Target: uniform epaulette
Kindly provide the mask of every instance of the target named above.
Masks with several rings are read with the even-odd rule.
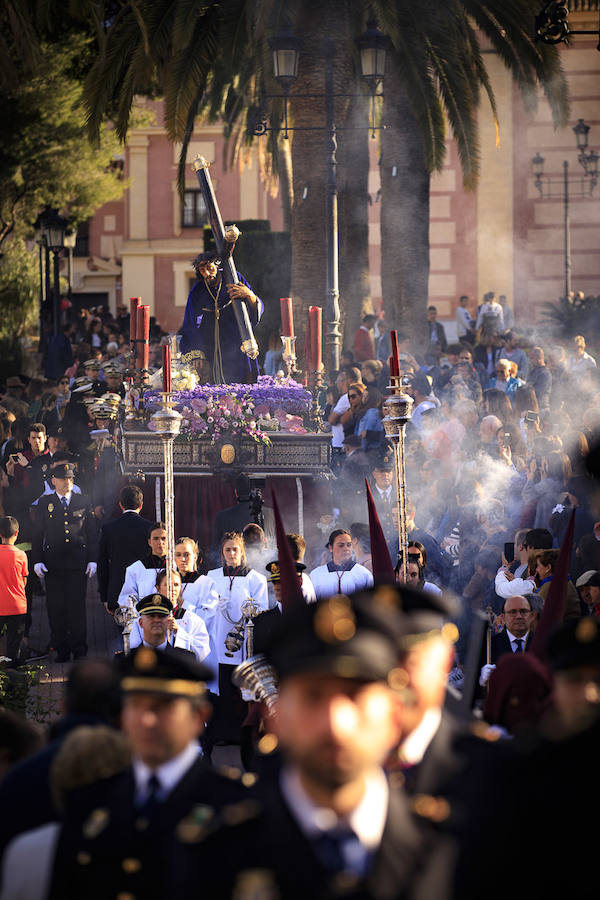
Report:
[[[261,806],[256,800],[244,800],[239,802],[226,805],[216,815],[214,809],[203,805],[195,806],[186,817],[181,820],[177,826],[176,831],[177,838],[181,843],[188,844],[200,843],[210,836],[225,828],[236,827],[256,818],[261,811]]]

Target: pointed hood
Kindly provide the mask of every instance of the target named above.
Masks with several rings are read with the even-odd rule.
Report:
[[[547,597],[532,641],[531,650],[538,658],[545,660],[546,656],[545,647],[548,637],[563,621],[574,534],[574,528],[575,508],[571,516],[560,550]]]
[[[284,611],[305,603],[296,566],[286,535],[280,514],[275,492],[271,490],[272,495],[276,532],[276,538],[278,553],[282,607]]]
[[[379,518],[368,480],[365,479],[368,510],[373,574],[375,584],[395,583],[395,573],[387,544]]]

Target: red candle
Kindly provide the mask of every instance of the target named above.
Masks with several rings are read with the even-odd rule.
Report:
[[[311,351],[310,351],[312,371],[319,372],[322,364],[322,308],[312,305],[309,309]]]
[[[163,366],[163,392],[171,392],[171,347],[167,344],[162,346]]]
[[[398,376],[399,372],[396,369],[396,362],[393,356],[390,356],[388,362],[390,373],[391,378]]]
[[[130,297],[130,341],[133,343],[136,339],[137,317],[137,310],[141,303],[141,298],[137,297]]]
[[[391,330],[390,332],[392,352],[392,356],[394,361],[394,375],[399,376],[400,372],[399,360],[398,335],[396,330]]]
[[[148,370],[149,358],[149,336],[150,314],[149,305],[140,305],[137,309],[136,341],[137,339],[136,368]]]
[[[284,298],[280,298],[281,326],[283,336],[295,337],[294,336],[293,309],[291,296]]]
[[[312,348],[311,325],[310,309],[309,307],[307,326],[305,337],[305,370],[308,377],[313,370],[312,367],[312,361],[311,352]]]

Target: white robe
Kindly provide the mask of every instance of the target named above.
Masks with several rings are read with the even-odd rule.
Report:
[[[237,622],[242,618],[241,605],[251,598],[261,611],[268,610],[267,582],[266,577],[251,568],[246,576],[225,576],[222,568],[210,570],[208,575],[215,583],[219,596],[218,607],[215,615],[210,624],[210,638],[215,652],[207,662],[215,668],[215,664],[238,665],[245,660],[246,656],[244,643],[239,651],[233,652],[230,656],[226,655],[225,640],[229,632],[236,629],[232,622]]]
[[[339,593],[348,594],[373,587],[374,583],[371,572],[356,562],[351,569],[339,571],[329,571],[327,564],[319,566],[310,573],[310,578],[312,582],[317,599],[329,597]]]
[[[164,570],[164,567],[154,567],[146,568],[142,560],[138,560],[126,568],[125,578],[124,583],[119,595],[118,601],[119,605],[125,607],[129,606],[131,602],[129,598],[134,597],[134,604],[144,597],[157,592],[156,581],[159,572]]]

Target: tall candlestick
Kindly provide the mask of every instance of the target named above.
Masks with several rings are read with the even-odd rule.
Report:
[[[163,368],[163,392],[167,393],[171,393],[171,346],[168,344],[162,346]]]
[[[143,305],[137,308],[136,345],[137,349],[136,358],[136,368],[139,370],[143,369],[147,371],[149,362],[149,335],[150,311],[148,305]]]
[[[294,331],[293,312],[292,298],[290,297],[280,298],[281,328],[282,336],[294,337],[295,335]]]
[[[310,306],[309,311],[311,350],[311,359],[312,371],[320,371],[322,363],[322,307]]]

